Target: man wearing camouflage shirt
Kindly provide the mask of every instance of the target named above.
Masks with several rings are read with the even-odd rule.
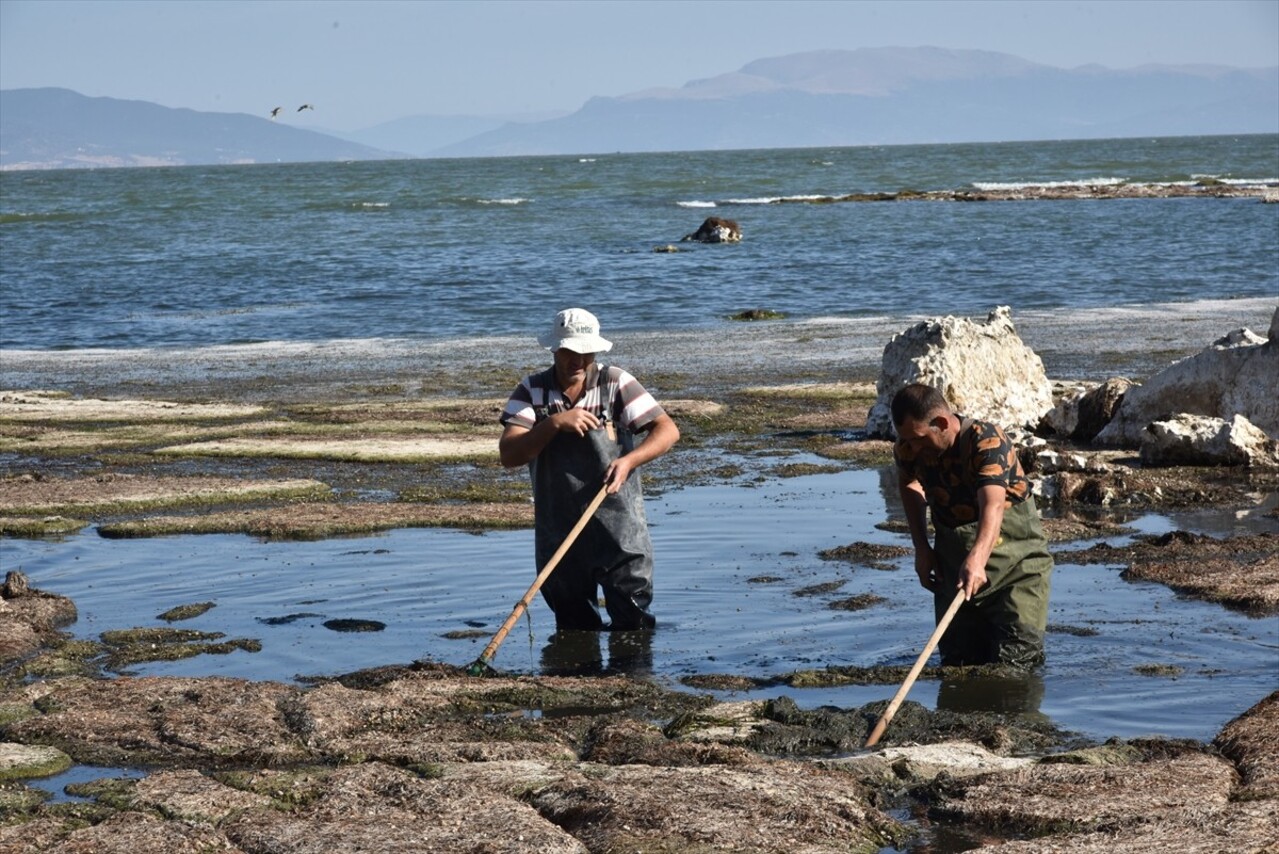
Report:
[[[939,621],[959,590],[966,598],[939,644],[943,665],[1000,663],[1028,669],[1042,663],[1052,561],[1027,479],[1012,443],[998,425],[955,415],[939,389],[914,383],[897,392],[890,406],[898,438],[894,453],[898,468],[900,493],[914,545],[916,570],[922,586],[934,593],[935,613]],[[930,545],[927,529],[930,510],[936,539]]]

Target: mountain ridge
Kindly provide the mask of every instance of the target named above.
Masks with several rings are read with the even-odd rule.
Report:
[[[736,70],[670,87],[592,98],[572,113],[534,122],[482,116],[408,116],[354,133],[306,131],[245,114],[207,113],[111,99],[91,99],[68,90],[0,90],[0,165],[1,169],[370,159],[397,157],[464,157],[961,142],[1279,132],[1279,66],[1257,69],[1210,65],[1169,66],[1156,63],[1122,70],[1090,65],[1067,69],[1041,64],[1008,53],[923,46],[815,51],[756,59]],[[50,103],[14,108],[31,93],[43,93]],[[73,113],[64,103],[70,95],[83,100]]]

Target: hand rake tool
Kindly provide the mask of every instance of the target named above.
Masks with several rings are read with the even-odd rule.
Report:
[[[538,591],[568,551],[607,495],[607,483],[599,490],[560,546],[540,571],[535,580],[477,660],[467,667],[466,673],[471,676],[489,675],[496,672],[490,664],[499,647],[520,617],[525,611]]]
[[[877,743],[908,693],[925,664],[958,610],[965,600],[964,590],[960,590],[937,625],[922,651],[903,683],[890,703],[878,720],[863,747],[872,747]]]

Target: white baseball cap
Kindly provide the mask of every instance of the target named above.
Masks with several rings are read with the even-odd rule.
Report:
[[[599,321],[592,313],[580,308],[568,308],[557,313],[550,329],[538,338],[540,344],[550,350],[567,349],[578,354],[588,354],[610,351],[613,343],[599,336]]]

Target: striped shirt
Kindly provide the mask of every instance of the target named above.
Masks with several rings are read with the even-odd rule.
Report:
[[[649,427],[664,411],[654,398],[631,374],[618,367],[591,365],[585,381],[585,391],[575,404],[576,408],[584,408],[603,420],[603,399],[609,400],[610,420],[632,432],[641,432]],[[570,405],[558,387],[553,366],[545,371],[525,377],[512,393],[499,419],[502,425],[514,425],[531,429],[541,418],[569,409]],[[600,371],[604,372],[601,382]]]

